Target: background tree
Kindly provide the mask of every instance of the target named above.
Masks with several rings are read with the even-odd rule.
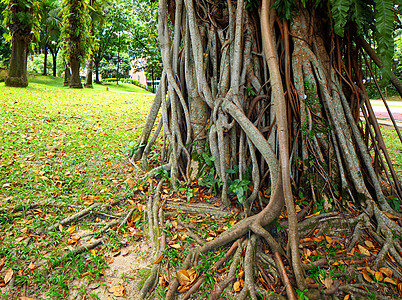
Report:
[[[6,38],[7,34],[7,29],[4,25],[4,14],[0,14],[0,38],[1,36],[0,40],[0,66],[3,67],[3,65],[7,65],[9,64],[9,60],[11,53],[10,41]],[[7,6],[6,3],[2,2],[0,2],[0,11],[4,12]]]
[[[12,47],[8,75],[5,80],[5,84],[8,86],[19,87],[25,87],[28,85],[27,74],[27,57],[30,46],[34,38],[38,38],[37,31],[39,19],[39,1],[33,0],[3,0],[7,5],[6,9],[3,11],[4,17],[4,22],[10,31]]]
[[[95,69],[95,82],[99,84],[100,83],[99,74],[99,70],[101,62],[110,52],[118,49],[119,45],[119,37],[118,32],[122,32],[130,26],[130,22],[131,6],[124,2],[119,1],[115,1],[108,5],[104,5],[103,11],[105,18],[105,22],[100,24],[95,31],[96,33],[97,46],[94,48],[93,57]],[[123,48],[126,46],[124,43]],[[120,42],[120,47],[122,46]]]
[[[304,292],[308,287],[302,267],[299,249],[299,236],[312,228],[324,229],[356,228],[348,246],[350,250],[360,238],[364,220],[370,220],[377,231],[368,229],[382,247],[372,264],[377,268],[383,264],[388,253],[398,265],[397,270],[402,266],[399,241],[393,233],[402,234],[402,227],[389,219],[389,214],[401,216],[389,202],[391,197],[402,198],[401,186],[386,148],[363,83],[362,64],[369,57],[382,67],[382,79],[384,83],[391,78],[394,85],[398,82],[391,72],[393,49],[393,25],[395,14],[401,8],[389,0],[361,1],[297,1],[287,0],[237,1],[159,0],[159,36],[163,65],[162,79],[134,157],[148,169],[147,157],[162,130],[169,151],[163,151],[161,167],[151,170],[149,174],[168,172],[171,186],[191,184],[192,172],[197,173],[198,183],[219,191],[222,204],[228,207],[235,205],[244,209],[244,219],[205,244],[191,250],[183,262],[182,269],[197,268],[199,255],[244,238],[244,287],[235,299],[257,299],[257,293],[270,297],[255,284],[255,258],[263,251],[262,244],[269,248],[276,266],[276,274],[285,285],[288,299],[296,299],[292,284]],[[157,259],[163,250],[158,224],[163,224],[159,193],[162,187],[161,183],[148,203],[150,234],[154,239]],[[299,223],[294,201],[300,194],[311,203],[297,202],[307,211],[329,212],[343,221],[332,223],[322,214]],[[147,298],[158,278],[159,266],[154,265],[151,275],[142,290],[142,297]],[[287,218],[285,240],[275,229],[275,222],[285,209]],[[170,284],[165,299],[173,299],[179,284],[178,278],[167,278]],[[282,264],[286,256],[293,273],[290,279]],[[160,109],[162,117],[153,137],[149,139]],[[211,295],[217,299],[224,287],[217,285]],[[353,216],[346,208],[352,204],[361,213]],[[375,40],[377,55],[364,40]],[[359,121],[361,109],[366,122]],[[368,294],[359,288],[356,293]]]
[[[157,22],[157,5],[149,5],[149,2],[141,0],[134,0],[133,4],[136,9],[132,11],[132,22],[133,24],[128,31],[130,35],[130,42],[129,51],[130,55],[143,63],[140,67],[145,71],[146,77],[153,80],[160,78],[162,73],[162,65],[161,54],[159,46]]]
[[[61,8],[61,0],[45,0],[41,1],[40,8],[40,12],[41,20],[39,29],[40,33],[40,45],[43,50],[44,56],[43,76],[47,76],[47,68],[48,60],[47,62],[48,51],[52,54],[53,68],[53,76],[57,76],[57,56],[60,49],[59,41],[62,22],[60,14]]]
[[[80,65],[86,61],[90,45],[90,39],[89,26],[90,20],[88,10],[88,3],[84,0],[63,0],[63,8],[62,12],[63,16],[63,25],[61,33],[62,46],[64,54],[68,61],[71,70],[70,87],[73,88],[82,88],[82,85],[80,75]]]

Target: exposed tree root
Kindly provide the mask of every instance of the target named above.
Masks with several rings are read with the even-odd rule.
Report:
[[[296,299],[296,289],[303,292],[306,288],[319,286],[306,281],[306,270],[301,258],[300,237],[313,237],[322,243],[333,231],[344,235],[344,252],[349,252],[360,246],[366,234],[370,234],[381,247],[380,252],[368,251],[373,259],[349,259],[338,253],[333,257],[324,257],[312,263],[313,267],[328,265],[335,259],[343,259],[346,264],[368,264],[375,268],[386,265],[390,256],[397,266],[402,266],[402,244],[394,235],[401,235],[402,227],[388,215],[401,216],[387,201],[389,196],[402,197],[400,182],[393,167],[363,84],[361,46],[375,59],[367,44],[350,42],[357,37],[352,27],[345,31],[345,39],[328,32],[328,26],[319,15],[328,14],[320,8],[298,3],[299,10],[290,23],[277,17],[272,1],[263,0],[259,10],[246,9],[245,0],[214,2],[193,0],[159,1],[159,33],[164,71],[159,88],[140,139],[135,161],[141,160],[144,168],[149,169],[147,157],[159,134],[163,134],[164,146],[160,165],[145,176],[154,176],[162,171],[169,172],[171,188],[198,178],[198,183],[206,185],[220,197],[221,204],[227,208],[239,207],[244,213],[244,218],[206,243],[181,220],[177,223],[199,244],[189,250],[180,267],[182,271],[199,266],[201,256],[225,246],[230,248],[216,266],[220,266],[236,251],[228,273],[222,273],[210,296],[217,300],[229,284],[235,280],[237,267],[244,269],[244,280],[236,280],[236,299],[259,299],[268,295],[279,277],[288,299]],[[165,180],[160,180],[147,206],[150,239],[155,247],[155,261],[165,249],[164,209],[171,219],[179,212],[218,217],[228,216],[227,210],[202,203],[184,203],[161,199],[160,192]],[[143,299],[150,296],[158,278],[160,268],[157,263],[141,292]],[[335,281],[319,292],[322,297],[344,290],[354,287]],[[198,293],[207,277],[199,273],[198,278],[184,295],[185,299]],[[169,278],[170,282],[165,299],[174,299],[179,285],[178,278]],[[154,135],[150,137],[160,111],[161,118]],[[286,233],[281,236],[275,226],[287,227]],[[367,124],[359,121],[361,109]],[[269,254],[261,253],[263,244]],[[258,283],[258,277],[263,282],[264,290]],[[296,200],[300,209],[297,215]],[[383,188],[387,184],[390,192]]]

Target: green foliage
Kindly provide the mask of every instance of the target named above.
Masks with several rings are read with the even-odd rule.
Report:
[[[343,37],[344,35],[345,26],[348,20],[348,13],[351,6],[350,0],[330,0],[332,17],[333,17],[334,21],[334,33],[340,36]]]
[[[303,291],[297,290],[296,291],[297,295],[297,299],[300,300],[309,300],[309,298],[304,294],[308,291],[307,289]]]
[[[217,192],[217,188],[219,189],[223,183],[221,179],[216,175],[215,164],[214,165],[215,158],[209,154],[209,149],[207,148],[202,152],[200,156],[197,151],[193,151],[192,157],[195,161],[199,162],[199,165],[197,177],[199,178],[199,184],[212,190],[216,196]]]
[[[6,4],[7,6],[2,13],[3,15],[3,25],[10,30],[10,35],[7,36],[6,39],[11,40],[10,36],[16,34],[26,37],[28,41],[35,42],[39,40],[39,26],[40,18],[39,9],[40,1],[36,0],[1,0],[1,3]]]
[[[393,0],[375,0],[375,20],[376,32],[375,36],[378,44],[378,52],[383,64],[382,73],[382,85],[386,84],[392,76],[392,59],[394,52],[393,25],[394,19],[393,4]]]
[[[236,179],[229,184],[229,191],[234,193],[235,194],[236,194],[238,202],[241,204],[243,204],[243,203],[246,198],[246,192],[248,191],[250,183],[252,183],[248,180],[244,180]]]
[[[278,14],[278,15],[281,19],[292,20],[293,16],[292,18],[293,13],[297,10],[297,6],[295,0],[275,0],[274,4],[273,5]]]
[[[4,14],[0,14],[0,68],[2,67],[2,63],[3,63],[9,59],[11,54],[11,47],[10,42],[7,38],[7,28],[5,27],[4,20]],[[5,11],[6,8],[6,4],[4,2],[0,2],[0,11]]]
[[[90,41],[90,34],[89,27],[91,20],[90,20],[88,3],[84,0],[62,0],[63,6],[62,12],[63,18],[63,24],[61,32],[62,50],[63,55],[66,59],[77,58],[82,63],[84,63],[89,53]]]

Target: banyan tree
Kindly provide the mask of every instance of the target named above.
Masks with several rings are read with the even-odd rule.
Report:
[[[269,297],[256,283],[257,272],[254,268],[262,244],[267,245],[275,269],[285,288],[288,299],[295,299],[295,289],[303,291],[309,287],[301,261],[300,236],[313,229],[350,228],[351,235],[346,246],[350,249],[360,238],[363,231],[369,232],[381,247],[372,263],[378,269],[392,256],[395,274],[401,274],[401,240],[402,228],[389,217],[402,215],[390,206],[388,199],[402,199],[401,186],[386,148],[363,82],[369,77],[378,82],[372,69],[372,61],[380,67],[383,84],[389,80],[402,92],[400,82],[391,72],[391,61],[393,50],[393,25],[400,7],[391,1],[335,0],[331,1],[265,0],[233,1],[207,0],[159,0],[159,35],[163,64],[163,75],[134,157],[149,169],[147,157],[159,136],[163,138],[162,165],[148,173],[153,174],[163,170],[174,187],[178,181],[189,184],[197,178],[205,181],[206,176],[212,176],[217,194],[224,207],[241,207],[243,219],[210,241],[191,250],[183,260],[182,270],[197,265],[200,255],[218,248],[242,243],[244,251],[244,286],[236,299]],[[165,237],[159,227],[163,226],[164,204],[160,197],[163,178],[147,205],[151,239],[155,241],[157,259],[166,244]],[[154,265],[150,276],[142,289],[142,297],[148,298],[160,271],[158,260]],[[279,239],[272,226],[281,214],[286,215],[287,239]],[[166,298],[173,299],[180,282],[172,276]],[[319,204],[328,212],[304,219],[309,210]],[[295,202],[301,193],[309,204],[296,214]],[[234,273],[230,273],[211,293],[211,298],[220,297],[220,290]],[[350,213],[350,206],[361,213],[355,215]],[[208,164],[208,172],[200,172]],[[358,293],[368,293],[357,287]]]

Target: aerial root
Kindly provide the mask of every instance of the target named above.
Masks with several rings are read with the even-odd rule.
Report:
[[[254,233],[248,241],[244,261],[244,274],[245,278],[244,282],[244,286],[237,298],[241,300],[246,298],[248,291],[250,295],[250,299],[257,300],[256,291],[255,292],[254,271],[255,248],[256,246],[257,237]]]

